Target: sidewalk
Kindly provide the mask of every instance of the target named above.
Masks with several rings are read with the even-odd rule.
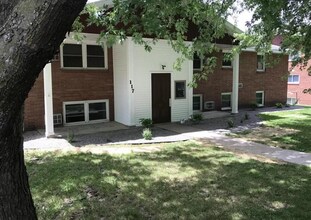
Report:
[[[229,137],[225,135],[231,131],[224,129],[217,129],[213,131],[200,130],[196,127],[182,125],[170,123],[171,124],[167,124],[159,125],[159,127],[179,133],[181,133],[185,138],[187,137],[190,139],[201,139],[210,141],[218,147],[231,151],[237,151],[257,155],[263,156],[270,159],[275,159],[291,163],[296,164],[311,166],[311,154],[292,150],[286,150],[279,148],[253,142],[247,141],[242,139]]]
[[[230,151],[236,151],[263,156],[270,159],[275,159],[295,164],[311,166],[311,154],[307,153],[290,150],[286,150],[240,139],[226,136],[226,134],[231,132],[234,130],[241,130],[259,126],[260,120],[255,116],[256,112],[249,112],[251,120],[248,120],[248,123],[231,130],[223,129],[226,125],[228,118],[219,118],[207,120],[197,125],[190,125],[175,123],[156,124],[153,130],[153,140],[144,140],[142,137],[142,127],[135,127],[107,132],[102,132],[75,136],[72,144],[68,143],[64,138],[45,138],[41,133],[35,132],[29,132],[25,134],[24,149],[71,149],[89,147],[97,147],[117,145],[149,144],[174,142],[190,140],[191,139],[201,139],[209,141],[217,146]],[[241,112],[239,117],[232,118],[237,121],[246,113]],[[234,116],[228,116],[231,118]]]

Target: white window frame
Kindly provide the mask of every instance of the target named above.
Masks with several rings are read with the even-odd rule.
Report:
[[[232,92],[228,92],[224,93],[221,93],[221,105],[222,103],[222,96],[225,95],[230,95],[230,100],[231,98],[230,103],[230,107],[221,107],[221,110],[231,110],[232,108]]]
[[[203,100],[203,95],[201,94],[193,94],[193,97],[200,97],[200,110],[194,110],[193,107],[193,99],[192,102],[192,106],[193,112],[202,112],[203,108],[203,102],[202,98]]]
[[[293,105],[298,104],[298,99],[297,98],[287,97],[287,102],[286,103],[290,105]],[[288,100],[289,98],[290,100],[291,101]]]
[[[198,56],[200,59],[200,68],[194,68],[193,66],[193,70],[196,71],[202,71],[204,62],[203,63],[203,59]],[[193,60],[194,60],[194,59],[193,58]]]
[[[97,43],[97,38],[100,36],[97,34],[92,34],[84,33],[85,39],[80,42],[77,41],[69,37],[66,38],[63,42],[60,47],[60,54],[61,68],[64,69],[76,69],[99,70],[103,70],[108,69],[108,52],[106,44],[106,42],[104,42],[104,48],[103,46],[104,56],[104,67],[88,67],[87,64],[87,45],[89,45],[102,46]],[[64,67],[63,58],[63,48],[64,44],[80,44],[82,47],[82,67]]]
[[[102,100],[89,100],[77,101],[73,101],[63,102],[63,119],[64,125],[68,126],[73,125],[89,124],[103,122],[108,122],[109,120],[109,101],[108,99],[104,99]],[[66,118],[66,105],[71,105],[73,104],[84,104],[84,111],[85,121],[81,122],[77,122],[67,123]],[[88,104],[93,103],[102,103],[105,102],[106,104],[106,119],[94,120],[90,121],[89,118],[89,111]]]
[[[222,53],[222,57],[223,55],[221,62],[222,68],[227,69],[232,69],[233,67],[233,63],[231,59],[230,63],[231,61],[231,65],[229,66],[224,66],[223,63],[225,55],[226,54],[230,54],[232,53],[228,50],[223,50]]]
[[[256,103],[258,107],[263,107],[264,105],[265,98],[264,93],[264,91],[256,91]],[[257,103],[257,94],[262,94],[262,103]]]
[[[260,53],[257,53],[256,58],[256,62],[257,60],[256,65],[256,71],[259,72],[265,72],[265,58],[264,54]],[[262,56],[263,62],[263,68],[262,69],[258,69],[258,56]]]
[[[175,99],[178,99],[176,100],[181,99],[186,99],[187,95],[186,96],[187,91],[187,87],[186,80],[175,80],[174,83],[174,94],[175,92],[174,96],[175,94]],[[182,97],[177,97],[176,90],[177,89],[176,86],[177,83],[184,83],[184,96]]]
[[[288,77],[288,84],[297,84],[295,85],[300,84],[300,75],[298,74],[290,74]],[[293,82],[294,76],[298,76],[298,82]],[[289,82],[289,78],[291,77],[292,78],[292,82]]]

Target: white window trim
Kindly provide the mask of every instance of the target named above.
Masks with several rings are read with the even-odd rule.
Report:
[[[231,54],[230,50],[222,50],[222,52],[223,56],[221,61],[222,63],[221,62],[222,68],[227,69],[232,69],[233,67],[233,63],[231,59],[231,65],[229,66],[224,66],[223,63],[224,58],[224,54]]]
[[[68,69],[72,70],[76,69],[79,70],[83,69],[90,70],[104,70],[108,69],[108,50],[106,44],[106,42],[104,42],[104,49],[103,47],[104,53],[104,63],[105,67],[87,67],[87,45],[93,45],[100,46],[97,42],[97,38],[100,36],[97,34],[92,34],[84,33],[82,34],[86,37],[80,42],[79,42],[73,39],[68,36],[67,37],[63,42],[60,47],[60,56],[61,68],[64,69]],[[64,67],[63,60],[63,45],[66,44],[78,44],[82,45],[82,67]]]
[[[200,68],[194,68],[193,66],[193,70],[196,71],[202,71],[203,67],[203,65],[204,63],[202,58],[200,58],[200,63],[201,61]]]
[[[298,104],[298,99],[296,98],[288,97],[286,98],[291,100],[290,101],[289,103],[287,99],[287,102],[286,103],[290,105],[293,105]],[[294,102],[292,101],[295,100]]]
[[[182,99],[186,99],[187,97],[187,87],[186,80],[175,80],[174,83],[174,88],[175,92],[174,90],[175,95],[174,93],[175,97],[173,97],[177,100]],[[176,97],[176,83],[184,83],[185,88],[185,92],[184,97]]]
[[[262,103],[260,104],[257,103],[257,96],[256,99],[256,103],[258,107],[263,107],[264,105],[265,98],[264,95],[264,91],[256,91],[256,95],[260,93],[262,94]]]
[[[288,82],[288,84],[291,84],[296,85],[300,84],[300,75],[296,74],[292,74],[288,76],[289,78],[291,75],[293,80],[294,77],[293,76],[298,76],[298,82]]]
[[[90,124],[104,122],[108,122],[109,120],[109,101],[108,99],[105,99],[101,100],[91,100],[75,101],[63,102],[63,122],[65,126],[77,125],[86,124]],[[85,121],[81,122],[77,122],[67,123],[66,120],[66,105],[70,105],[71,104],[84,104],[84,107]],[[95,120],[89,121],[89,113],[88,104],[93,103],[101,103],[104,102],[106,103],[106,119]]]
[[[193,97],[200,97],[200,110],[193,110],[193,112],[202,112],[203,108],[203,100],[202,102],[203,95],[201,94],[193,94]]]
[[[222,96],[225,95],[230,95],[231,99],[230,103],[231,105],[230,107],[221,107],[221,110],[231,110],[232,108],[232,96],[232,92],[227,92],[225,93],[221,93],[221,104],[222,102]]]
[[[256,62],[257,60],[256,65],[256,71],[259,72],[265,72],[266,67],[265,66],[265,57],[263,53],[257,53],[256,58]],[[263,56],[263,69],[259,69],[257,68],[258,64],[257,56]]]

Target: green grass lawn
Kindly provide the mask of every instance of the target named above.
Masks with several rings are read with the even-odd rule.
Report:
[[[266,125],[272,127],[278,127],[286,129],[292,129],[295,131],[288,134],[285,131],[283,135],[281,134],[271,137],[273,141],[280,143],[280,146],[288,146],[284,148],[300,151],[307,152],[311,152],[311,108],[307,107],[301,110],[297,110],[278,112],[271,113],[265,114],[261,114],[260,117],[264,120]]]
[[[203,219],[311,219],[311,168],[286,164],[270,163],[265,163],[242,157],[211,147],[204,146],[195,142],[185,142],[165,145],[162,150],[157,152],[117,155],[81,153],[55,153],[26,152],[26,157],[31,187],[38,214],[40,219]]]

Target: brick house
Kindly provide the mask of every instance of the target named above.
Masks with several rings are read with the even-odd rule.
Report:
[[[202,68],[203,61],[199,59],[188,60],[183,63],[180,71],[174,70],[173,65],[179,56],[165,40],[159,40],[150,53],[145,51],[144,47],[133,43],[131,37],[122,44],[117,44],[110,48],[97,45],[98,30],[90,27],[85,30],[85,39],[79,44],[68,36],[60,47],[60,52],[43,70],[29,94],[25,102],[24,129],[45,128],[47,137],[54,134],[54,126],[68,126],[111,121],[115,121],[129,126],[138,125],[141,118],[152,118],[155,123],[168,122],[176,122],[189,117],[193,112],[209,110],[229,110],[233,113],[238,113],[238,107],[248,106],[252,102],[256,102],[260,106],[272,105],[279,101],[285,103],[287,91],[287,81],[282,80],[287,71],[287,56],[281,56],[278,65],[266,69],[262,56],[250,48],[234,56],[232,62],[223,60],[223,56],[232,46],[232,37],[228,37],[219,40],[218,46],[221,52],[217,53],[218,64],[214,72],[207,81],[200,82],[198,88],[193,89],[186,85],[192,80],[194,72]],[[228,32],[232,31],[232,25],[228,25]],[[279,56],[277,49],[273,56]]]
[[[289,55],[288,64],[289,75],[288,78],[287,103],[291,105],[297,104],[304,105],[311,105],[311,76],[308,72],[308,69],[311,65],[311,60],[309,60],[307,66],[299,65],[292,67],[292,60],[296,57],[290,56]],[[276,36],[273,40],[272,44],[276,45],[281,46],[282,42],[282,37],[280,36]]]
[[[311,75],[309,74],[307,69],[311,66],[311,60],[309,60],[307,66],[303,67],[305,66],[298,65],[293,68],[291,66],[291,56],[288,63],[290,71],[290,75],[288,77],[288,86],[287,103],[292,105],[294,104],[307,105],[311,105]]]

